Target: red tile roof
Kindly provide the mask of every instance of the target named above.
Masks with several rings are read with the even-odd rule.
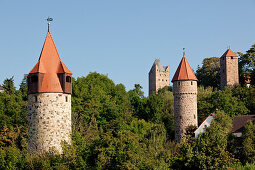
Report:
[[[40,91],[38,92],[63,92],[57,73],[67,73],[72,74],[71,72],[65,65],[61,60],[50,32],[48,32],[41,53],[40,57],[37,63],[34,67],[30,72],[29,74],[34,73],[44,73],[44,76]]]
[[[184,55],[176,71],[172,80],[173,83],[173,81],[184,80],[193,80],[197,81],[197,79],[193,71],[188,62],[186,57]]]
[[[226,57],[234,56],[232,57],[237,57],[239,56],[230,49],[229,49],[220,57],[225,57],[228,56]]]

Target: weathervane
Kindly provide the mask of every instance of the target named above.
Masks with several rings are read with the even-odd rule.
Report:
[[[183,56],[185,56],[185,48],[183,48]]]
[[[52,20],[54,19],[49,17],[46,19],[48,22],[48,32],[50,32],[50,22],[54,21]]]

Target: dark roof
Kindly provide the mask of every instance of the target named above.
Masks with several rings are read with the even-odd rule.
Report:
[[[242,132],[244,127],[244,126],[248,120],[250,120],[255,121],[255,115],[244,115],[240,116],[235,116],[233,122],[233,126],[232,130],[234,134],[235,133]]]

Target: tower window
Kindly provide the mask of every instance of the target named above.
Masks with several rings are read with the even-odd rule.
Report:
[[[179,81],[178,83],[179,87],[181,83]]]
[[[191,81],[191,85],[193,85],[193,81]]]
[[[65,99],[67,103],[68,101],[68,96],[65,96]]]
[[[37,96],[34,96],[34,101],[37,102],[38,101]]]
[[[33,75],[31,78],[31,83],[39,82],[38,81],[38,76],[37,75]]]
[[[66,76],[66,82],[71,82],[71,77],[70,76]]]
[[[161,80],[164,81],[164,79]]]
[[[231,56],[231,59],[233,59],[233,56]]]

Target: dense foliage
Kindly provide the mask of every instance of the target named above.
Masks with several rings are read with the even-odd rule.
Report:
[[[174,105],[172,89],[168,87],[159,90],[158,94],[154,94],[148,97],[144,96],[142,88],[139,84],[135,84],[134,89],[127,92],[123,84],[116,84],[106,76],[98,73],[90,73],[89,75],[72,80],[73,87],[72,102],[72,146],[63,142],[64,153],[60,155],[55,155],[53,150],[43,155],[29,155],[27,145],[27,86],[24,78],[18,90],[14,87],[13,78],[8,78],[3,82],[4,92],[0,94],[0,169],[220,169],[228,167],[235,169],[254,168],[255,161],[255,127],[254,122],[246,122],[243,137],[238,140],[231,134],[232,120],[235,115],[255,114],[255,89],[252,85],[250,88],[238,86],[231,89],[226,87],[224,91],[217,91],[218,84],[214,85],[210,84],[198,87],[198,116],[200,124],[210,113],[215,113],[215,118],[209,128],[201,135],[195,139],[192,134],[192,130],[187,132],[188,137],[179,144],[174,143]],[[205,60],[203,65],[197,73],[210,68],[205,67],[205,63],[218,62],[216,58],[215,61]],[[214,75],[215,66],[213,71],[204,75]],[[217,81],[217,75],[213,81]]]

